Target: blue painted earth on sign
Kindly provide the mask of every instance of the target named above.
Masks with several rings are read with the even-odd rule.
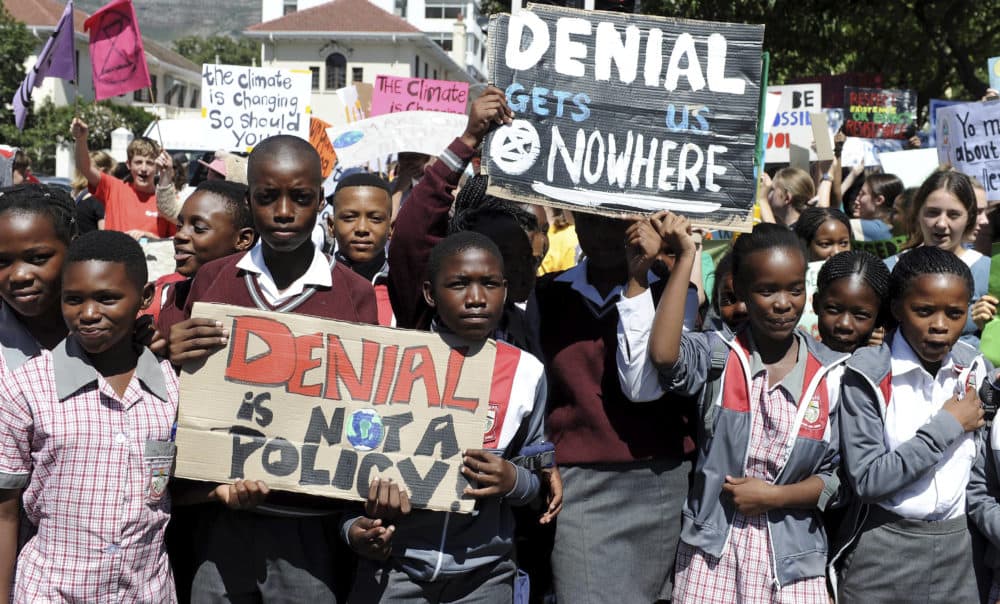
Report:
[[[379,447],[384,434],[384,427],[380,415],[372,409],[363,409],[352,412],[347,427],[347,439],[354,448],[361,451],[369,451]]]
[[[355,129],[354,131],[348,131],[337,137],[333,143],[334,149],[349,147],[359,142],[364,137],[364,133]]]

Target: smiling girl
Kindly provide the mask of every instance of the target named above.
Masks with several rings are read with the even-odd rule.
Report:
[[[902,255],[915,248],[923,246],[933,246],[956,255],[970,268],[974,284],[970,300],[971,304],[987,293],[990,267],[990,258],[962,245],[976,227],[977,206],[973,182],[967,175],[953,171],[938,171],[926,179],[916,194],[912,211],[914,230],[903,251],[885,260],[887,266],[891,271]],[[977,348],[979,341],[976,325],[970,312],[962,333],[962,340]]]

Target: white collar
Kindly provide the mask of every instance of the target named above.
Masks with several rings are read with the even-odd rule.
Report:
[[[262,241],[258,241],[256,245],[237,262],[237,268],[253,273],[257,276],[257,283],[269,304],[275,305],[300,294],[310,285],[328,288],[332,287],[332,270],[333,265],[319,249],[314,247],[314,255],[311,263],[306,272],[299,277],[283,290],[278,288],[270,271],[264,261],[262,249]]]
[[[916,371],[921,371],[936,381],[937,376],[930,376],[924,367],[920,359],[901,333],[897,332],[893,337],[891,345],[891,369],[893,377]],[[947,370],[953,371],[955,366],[953,356],[949,350],[938,371],[938,375]]]
[[[585,298],[599,307],[604,307],[613,300],[617,300],[620,295],[623,291],[623,285],[617,285],[606,296],[602,297],[595,287],[588,282],[587,277],[587,259],[583,259],[575,266],[565,271],[554,280],[556,281],[569,283],[572,289],[578,292]]]

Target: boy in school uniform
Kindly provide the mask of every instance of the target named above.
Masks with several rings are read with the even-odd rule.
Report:
[[[391,553],[383,560],[372,560],[370,539],[365,538],[373,519],[349,514],[342,523],[342,536],[362,557],[349,602],[509,604],[513,598],[515,566],[511,559],[514,522],[512,507],[528,505],[539,493],[539,477],[518,460],[518,466],[510,461],[528,446],[538,446],[544,441],[545,378],[543,364],[529,353],[498,341],[489,404],[495,420],[484,432],[482,449],[465,451],[463,474],[474,483],[464,493],[478,500],[476,515],[422,510],[394,518],[395,523],[386,530],[391,532]],[[451,347],[477,349],[489,339],[501,317],[507,289],[500,250],[488,237],[474,232],[461,232],[448,237],[435,247],[428,260],[428,277],[423,286],[425,301],[436,313],[432,328]],[[544,458],[534,465],[545,465]]]
[[[389,266],[387,258],[387,244],[392,231],[390,219],[392,207],[390,185],[378,175],[363,172],[349,175],[339,181],[334,195],[332,213],[326,218],[336,244],[336,258],[357,273],[371,282],[376,294],[379,325],[392,327],[396,325],[387,287]]]
[[[248,158],[249,202],[259,240],[250,251],[221,258],[201,266],[192,284],[185,309],[188,318],[195,302],[216,302],[280,312],[292,312],[360,323],[377,324],[375,294],[366,280],[316,248],[311,239],[322,197],[321,159],[308,142],[293,136],[274,136],[260,143]],[[199,561],[192,590],[193,601],[336,602],[335,526],[328,534],[327,530],[341,506],[331,500],[284,493],[269,493],[262,481],[239,481],[235,484],[184,489],[184,503],[212,501],[224,504],[203,517]],[[225,344],[228,333],[215,321],[189,318],[174,325],[168,335],[170,360],[176,365],[207,356]]]
[[[6,601],[13,582],[15,602],[80,601],[174,602],[176,598],[163,538],[171,507],[166,487],[174,456],[172,432],[178,401],[177,379],[172,367],[132,341],[136,315],[152,301],[144,255],[139,245],[125,234],[98,230],[78,238],[70,245],[63,274],[62,310],[70,335],[51,352],[30,359],[0,385],[0,600]],[[18,537],[18,503],[22,496],[25,513],[38,530],[17,557],[15,582],[15,548]]]
[[[91,161],[87,138],[89,131],[88,124],[75,117],[70,128],[75,142],[76,168],[87,180],[89,192],[96,198],[102,201],[105,207],[104,229],[125,232],[134,238],[164,238],[172,236],[175,231],[173,223],[160,215],[156,204],[155,189],[155,178],[158,172],[155,160],[160,151],[157,143],[146,137],[135,138],[127,147],[127,164],[131,177],[131,182],[125,182],[99,170]]]

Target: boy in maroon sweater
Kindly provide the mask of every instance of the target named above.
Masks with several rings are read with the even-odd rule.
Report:
[[[215,260],[201,267],[191,287],[185,310],[189,318],[194,302],[216,302],[376,325],[377,319],[375,296],[371,284],[348,268],[327,257],[310,241],[322,197],[321,159],[306,140],[284,135],[267,139],[255,148],[248,161],[249,201],[260,240],[251,251]],[[262,481],[240,481],[232,485],[211,486],[189,491],[178,502],[216,501],[223,504],[205,515],[199,537],[199,564],[192,588],[192,601],[271,601],[336,602],[334,551],[338,547],[334,523],[337,507],[330,500],[270,492]],[[190,318],[172,326],[169,336],[169,356],[175,366],[207,356],[225,344],[229,335],[219,322]]]

